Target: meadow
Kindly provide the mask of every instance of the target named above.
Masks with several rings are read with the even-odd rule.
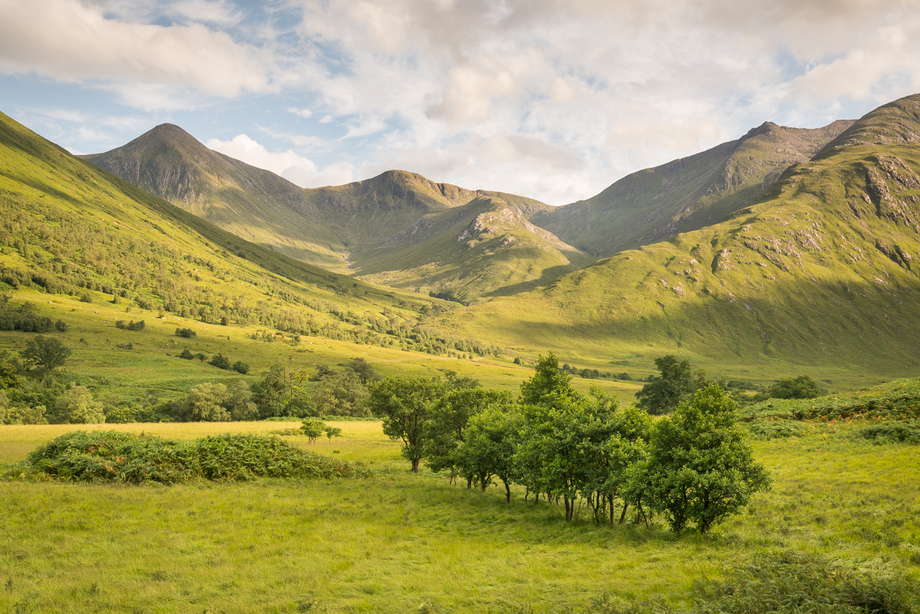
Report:
[[[343,430],[341,438],[308,444],[304,437],[285,437],[295,445],[366,465],[372,477],[329,481],[264,480],[242,483],[203,483],[136,487],[36,482],[0,482],[0,612],[571,612],[612,612],[629,604],[652,600],[677,608],[692,604],[700,581],[722,577],[762,553],[793,552],[817,555],[838,566],[883,576],[902,573],[920,580],[920,473],[914,445],[879,445],[853,437],[860,424],[807,422],[803,436],[752,441],[758,461],[766,464],[774,480],[772,491],[758,495],[751,506],[707,535],[673,535],[664,525],[596,527],[586,511],[572,523],[565,523],[561,507],[544,502],[525,504],[520,490],[507,505],[499,487],[478,493],[427,471],[414,476],[399,455],[399,444],[383,436],[379,422],[329,422]],[[260,422],[252,423],[139,424],[91,426],[189,439],[225,432],[265,433],[295,427],[298,423]],[[0,426],[0,463],[14,463],[40,444],[78,425]]]

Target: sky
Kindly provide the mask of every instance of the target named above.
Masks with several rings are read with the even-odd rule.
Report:
[[[880,105],[920,91],[920,0],[264,0],[0,0],[0,111],[74,153],[98,153],[121,146],[163,122],[179,125],[208,147],[280,175],[303,187],[345,184],[397,168],[467,188],[505,191],[560,205],[589,198],[627,174],[699,152],[737,138],[766,121],[801,128],[818,128],[838,119],[856,119]]]

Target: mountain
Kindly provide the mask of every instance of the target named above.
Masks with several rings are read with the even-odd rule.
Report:
[[[740,138],[695,155],[631,174],[590,199],[539,213],[531,219],[534,223],[557,235],[560,239],[600,258],[611,256],[625,249],[633,249],[723,221],[729,214],[757,201],[790,165],[806,162],[854,122],[841,120],[819,129],[800,129],[783,127],[767,122]]]
[[[552,208],[535,200],[496,192],[466,189],[453,185],[433,182],[417,174],[394,170],[370,179],[341,186],[302,189],[282,178],[209,149],[176,125],[162,124],[120,148],[104,153],[82,156],[85,160],[232,233],[310,264],[400,287],[411,287],[466,300],[547,281],[594,260],[530,224],[527,218]],[[451,273],[427,274],[446,258],[444,246],[456,243],[463,230],[453,226],[474,223],[469,212],[477,209],[482,198],[506,209],[498,240],[461,260]],[[450,210],[469,205],[473,206],[453,215]],[[485,250],[496,259],[481,256]]]
[[[669,353],[689,358],[691,362],[757,379],[763,372],[823,372],[827,377],[915,375],[920,342],[920,165],[920,96],[911,96],[877,109],[843,131],[810,161],[791,166],[759,201],[734,212],[726,221],[619,254],[552,282],[548,286],[512,297],[497,298],[485,306],[473,306],[446,317],[445,325],[470,334],[489,334],[505,347],[542,346],[571,361],[619,364]]]
[[[512,294],[538,286],[593,262],[592,257],[564,243],[552,234],[533,225],[526,219],[535,211],[531,204],[504,200],[497,196],[481,196],[466,204],[425,216],[409,228],[393,236],[386,242],[358,252],[354,258],[370,263],[363,267],[361,279],[378,284],[402,288],[419,288],[435,296],[468,303],[480,297]]]

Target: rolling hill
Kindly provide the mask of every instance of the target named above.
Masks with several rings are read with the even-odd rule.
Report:
[[[447,317],[447,324],[469,333],[496,334],[505,347],[543,346],[573,360],[628,364],[629,360],[674,353],[716,370],[752,377],[765,370],[820,371],[830,379],[851,375],[877,378],[916,374],[916,357],[920,347],[920,161],[920,96],[912,96],[883,106],[853,124],[809,161],[790,167],[758,202],[737,211],[726,221],[619,254],[561,278],[543,288],[469,308]]]

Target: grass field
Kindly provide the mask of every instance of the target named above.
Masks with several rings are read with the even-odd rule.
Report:
[[[773,473],[774,489],[757,497],[751,507],[707,536],[676,536],[662,527],[596,527],[585,517],[568,525],[555,504],[525,505],[519,491],[508,506],[498,489],[477,493],[426,472],[416,476],[399,457],[399,445],[383,436],[378,422],[337,422],[344,436],[311,444],[298,437],[288,438],[297,445],[368,464],[374,477],[330,482],[266,480],[240,484],[205,483],[166,487],[126,487],[74,484],[0,482],[0,612],[581,612],[598,611],[599,604],[661,599],[675,607],[689,603],[696,580],[715,577],[761,552],[794,551],[820,554],[838,563],[882,574],[899,570],[920,578],[920,474],[914,446],[880,446],[852,439],[853,425],[829,424],[809,425],[807,436],[754,442],[756,457]],[[296,424],[258,423],[117,425],[111,428],[191,439],[220,432],[270,432]],[[0,463],[20,460],[35,446],[75,426],[0,426]]]

